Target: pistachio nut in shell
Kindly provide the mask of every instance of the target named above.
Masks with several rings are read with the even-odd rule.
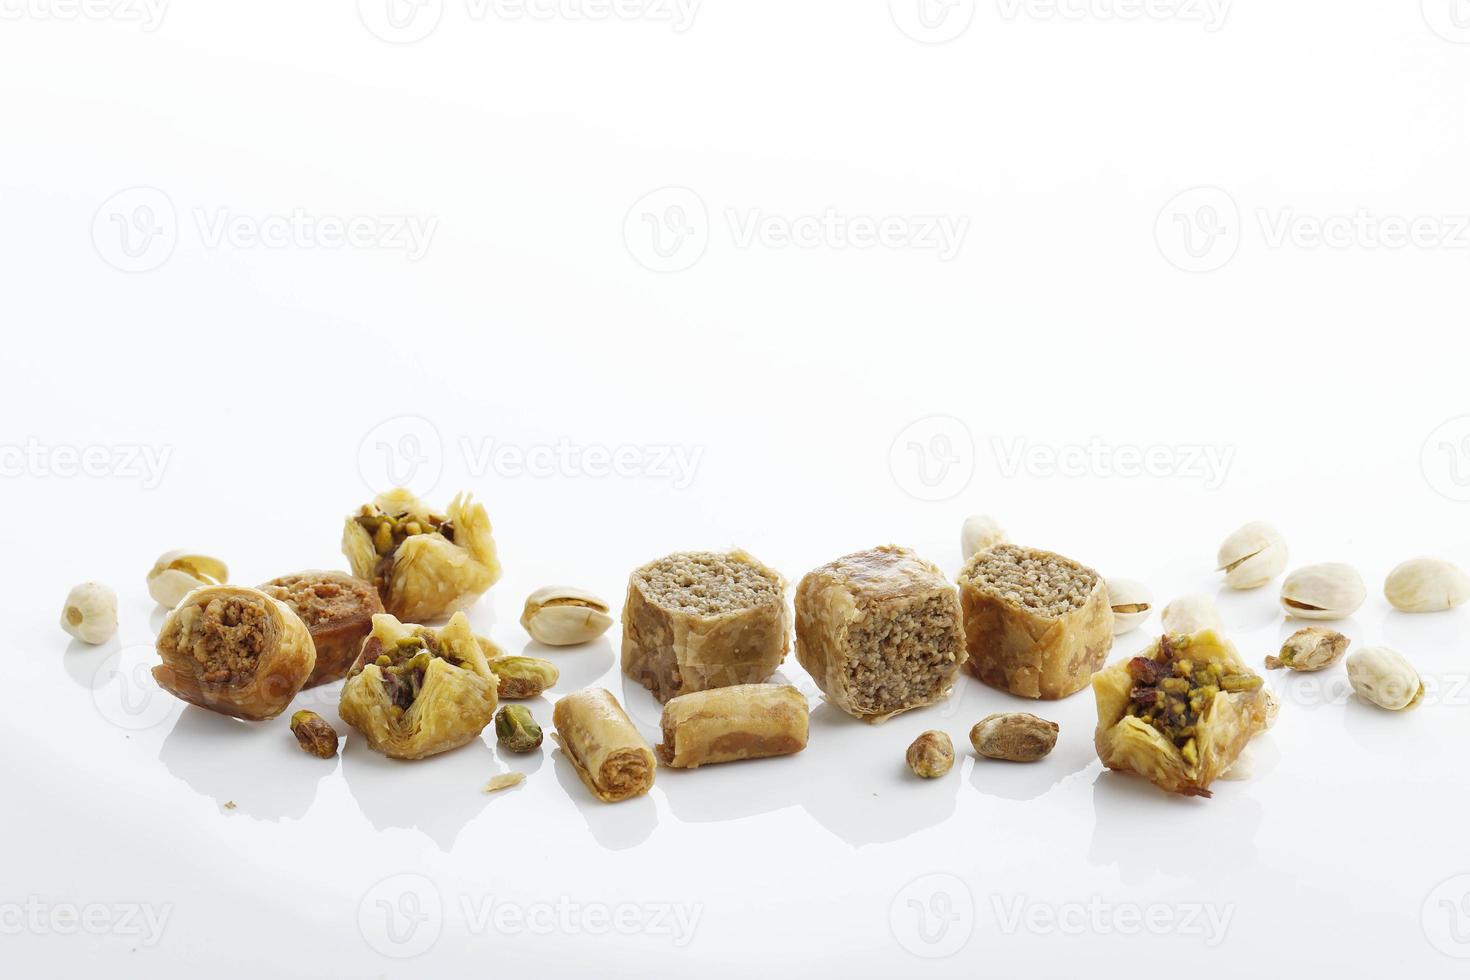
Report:
[[[1457,566],[1450,562],[1432,558],[1416,558],[1399,564],[1387,577],[1384,588],[1385,597],[1398,610],[1415,613],[1441,611],[1457,607],[1470,598],[1470,578]]]
[[[1346,618],[1356,611],[1366,599],[1367,591],[1360,574],[1349,565],[1338,563],[1325,563],[1300,568],[1290,574],[1283,583],[1280,598],[1281,604],[1288,615],[1311,620],[1332,620]]]
[[[981,514],[970,516],[963,522],[961,534],[961,552],[962,560],[967,561],[976,554],[989,550],[1008,541],[1006,533],[992,517]]]
[[[1263,586],[1284,572],[1288,561],[1288,550],[1283,536],[1273,527],[1265,522],[1255,521],[1243,526],[1226,538],[1217,552],[1217,570],[1225,572],[1227,585],[1233,589],[1246,590]]]
[[[1386,647],[1367,647],[1357,651],[1347,658],[1346,666],[1349,680],[1355,693],[1361,698],[1387,710],[1398,711],[1416,706],[1423,698],[1424,686],[1417,672],[1402,655]]]
[[[1150,617],[1153,610],[1153,598],[1149,588],[1134,580],[1123,578],[1107,578],[1106,583],[1110,603],[1114,616],[1113,632],[1115,636],[1123,635],[1137,628]]]
[[[1166,606],[1162,614],[1163,631],[1167,634],[1192,634],[1206,630],[1220,632],[1224,630],[1223,622],[1212,599],[1202,594],[1192,594],[1175,599]]]
[[[228,580],[228,571],[225,563],[215,558],[183,550],[174,550],[160,556],[147,576],[147,585],[150,596],[161,606],[172,609],[190,592],[197,588],[226,584]]]
[[[532,637],[540,643],[553,646],[568,646],[590,642],[605,633],[612,624],[608,603],[593,593],[572,586],[549,586],[532,593],[527,599],[520,622]]]

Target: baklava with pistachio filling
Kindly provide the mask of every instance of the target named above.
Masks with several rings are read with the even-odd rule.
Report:
[[[1192,634],[1164,635],[1142,655],[1117,662],[1092,677],[1099,715],[1094,741],[1100,758],[1110,769],[1139,773],[1165,790],[1191,796],[1211,796],[1208,785],[1231,767],[1252,737],[1269,727],[1272,704],[1261,679],[1243,663],[1233,646],[1215,631],[1207,630]]]
[[[393,758],[419,759],[453,749],[473,741],[492,720],[497,706],[498,679],[488,665],[481,646],[463,613],[457,613],[441,630],[402,622],[387,613],[374,616],[373,628],[343,688],[339,710],[342,720],[362,733],[370,747]]]
[[[399,488],[381,495],[371,504],[365,505],[345,521],[342,547],[355,575],[374,583],[388,613],[404,620],[421,621],[444,617],[467,608],[500,578],[500,568],[490,522],[483,505],[475,504],[467,493],[455,497],[444,514],[432,511],[407,490]]]

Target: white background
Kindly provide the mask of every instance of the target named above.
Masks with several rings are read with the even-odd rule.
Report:
[[[513,967],[521,975],[1130,975],[1185,963],[1188,974],[1457,975],[1470,951],[1470,851],[1465,833],[1470,687],[1466,611],[1411,617],[1388,609],[1380,585],[1395,562],[1427,552],[1470,564],[1470,397],[1465,388],[1470,140],[1470,6],[1461,1],[1247,3],[989,0],[659,4],[498,6],[435,0],[393,22],[381,2],[132,5],[0,0],[0,318],[6,326],[0,445],[7,695],[0,717],[0,968],[9,976],[481,976]],[[1214,549],[1237,524],[1265,517],[1287,534],[1294,563],[1347,560],[1363,571],[1370,599],[1341,629],[1405,653],[1432,684],[1428,704],[1401,717],[1353,700],[1342,672],[1269,679],[1284,702],[1279,726],[1256,742],[1253,780],[1218,784],[1214,800],[1173,799],[1095,760],[1091,694],[1035,708],[1063,726],[1055,753],[1030,768],[975,761],[964,735],[984,713],[1032,707],[965,679],[949,703],[870,728],[827,708],[793,659],[782,672],[813,696],[811,747],[793,758],[661,774],[650,796],[614,807],[593,803],[556,750],[507,760],[487,741],[420,764],[385,761],[349,732],[341,758],[325,763],[298,751],[283,719],[250,726],[177,705],[150,684],[155,611],[142,578],[158,552],[190,546],[227,560],[237,583],[335,565],[341,518],[389,480],[390,468],[440,502],[468,487],[488,505],[507,571],[471,619],[512,653],[531,643],[516,621],[525,595],[552,581],[586,585],[620,604],[628,570],[671,549],[745,547],[792,578],[852,550],[896,540],[957,571],[960,520],[993,512],[1016,538],[1149,583],[1158,599],[1220,588]],[[597,682],[614,690],[647,736],[656,735],[658,705],[616,672],[617,629],[592,647],[558,654],[560,694]],[[69,642],[55,621],[69,586],[95,577],[121,595],[119,638],[96,650]],[[1255,664],[1289,634],[1272,588],[1218,597],[1232,637]],[[902,766],[903,746],[930,726],[950,732],[961,759],[946,779],[920,784]],[[483,782],[509,767],[529,772],[522,788],[486,797]],[[334,719],[335,686],[301,699]],[[1157,619],[1114,651],[1142,648]]]

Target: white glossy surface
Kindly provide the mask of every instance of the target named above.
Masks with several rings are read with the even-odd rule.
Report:
[[[687,32],[652,23],[469,20],[451,3],[439,30],[414,46],[381,44],[345,6],[261,2],[243,10],[176,2],[157,30],[25,15],[0,30],[0,318],[6,323],[0,588],[9,636],[0,759],[0,969],[8,976],[419,976],[752,975],[1131,976],[1179,967],[1184,975],[1459,976],[1470,953],[1470,848],[1466,842],[1470,612],[1407,616],[1382,600],[1382,577],[1403,558],[1431,553],[1470,565],[1464,494],[1464,248],[1271,247],[1256,213],[1450,215],[1465,208],[1467,53],[1429,30],[1416,4],[1235,5],[1224,25],[1005,17],[988,6],[948,45],[915,44],[878,4],[706,4]],[[1148,584],[1158,602],[1205,590],[1252,664],[1288,635],[1273,589],[1223,594],[1212,560],[1223,536],[1248,519],[1269,519],[1287,535],[1292,564],[1345,560],[1362,570],[1370,598],[1343,630],[1402,651],[1434,685],[1421,710],[1394,716],[1351,698],[1343,671],[1269,679],[1284,701],[1279,725],[1255,744],[1256,775],[1188,801],[1098,766],[1088,694],[1035,709],[1063,726],[1053,756],[1029,768],[975,761],[964,736],[982,714],[1027,705],[966,680],[948,703],[869,728],[813,700],[811,748],[794,758],[661,774],[650,796],[615,807],[593,803],[555,749],[508,761],[487,741],[417,765],[381,759],[349,732],[341,758],[325,763],[298,752],[283,720],[248,726],[174,703],[146,680],[158,613],[142,578],[160,551],[189,546],[225,558],[237,583],[338,563],[339,521],[385,474],[381,444],[409,450],[435,501],[472,487],[489,506],[507,571],[471,618],[510,652],[538,652],[516,622],[525,595],[548,582],[576,582],[619,604],[629,569],[674,548],[743,546],[792,577],[851,549],[898,540],[956,571],[961,520],[993,512],[1013,536]],[[728,214],[817,215],[830,205],[851,216],[964,214],[971,222],[960,253],[738,244]],[[422,215],[438,220],[429,252],[207,244],[194,215]],[[1228,186],[1246,222],[1238,251],[1223,269],[1192,275],[1170,265],[1153,235],[1165,203],[1194,185]],[[164,190],[182,225],[171,257],[131,275],[108,266],[90,231],[115,193],[139,184]],[[624,218],[645,193],[668,184],[697,189],[715,230],[694,267],[660,275]],[[659,707],[616,673],[616,631],[598,644],[558,653],[560,692],[606,684],[652,738]],[[93,577],[118,589],[122,632],[101,649],[73,644],[54,622],[68,588]],[[158,483],[133,473],[57,476],[66,447],[167,449]],[[929,726],[949,731],[962,757],[948,778],[920,785],[905,773],[903,747]],[[637,474],[590,476],[557,453],[634,446]],[[1168,472],[1119,477],[1105,461],[1161,446]],[[698,460],[689,481],[653,466],[663,446]],[[486,797],[483,782],[510,766],[530,775],[523,787]],[[1192,468],[1202,446],[1230,459],[1218,480]],[[546,472],[514,472],[504,448],[550,460]],[[332,708],[336,685],[301,702]],[[1082,461],[1049,473],[1046,452]],[[794,659],[782,673],[814,694]]]

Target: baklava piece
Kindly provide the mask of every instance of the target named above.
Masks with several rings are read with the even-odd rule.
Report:
[[[627,675],[649,689],[661,703],[688,692],[764,681],[779,667],[789,649],[790,619],[785,600],[785,583],[780,575],[741,550],[728,553],[694,552],[673,554],[637,569],[631,574],[623,614],[622,668]]]
[[[397,489],[380,496],[346,520],[341,546],[356,576],[374,583],[387,612],[404,621],[425,621],[448,616],[473,604],[501,575],[490,522],[482,505],[474,504],[467,493],[455,497],[444,515],[432,511],[407,490]]]
[[[696,768],[702,765],[793,754],[805,748],[808,740],[808,707],[806,699],[795,687],[784,685],[751,684],[691,693],[672,699],[665,705],[661,719],[662,743],[655,748],[663,764],[675,768]]]
[[[970,670],[985,683],[1019,696],[1052,700],[1064,698],[1086,687],[1094,672],[1102,668],[1113,641],[1113,615],[1105,583],[1095,571],[1067,558],[1045,551],[1006,544],[975,555],[960,572],[959,584]]]
[[[379,596],[371,583],[345,573],[330,571],[308,571],[275,579],[260,586],[261,591],[284,603],[301,618],[312,638],[316,653],[315,666],[304,686],[308,688],[337,680],[345,676],[360,653],[363,642],[371,631],[373,616],[384,611]]]
[[[315,663],[315,649],[306,626],[289,607],[259,590],[232,586],[214,586],[192,590],[166,617],[155,644],[163,663],[151,669],[157,684],[181,699],[204,708],[243,719],[260,720],[272,718],[284,711],[311,673]]]
[[[905,548],[885,546],[844,556],[805,575],[796,592],[797,658],[833,705],[860,719],[877,722],[909,709],[935,703],[949,695],[966,654],[959,601],[954,590],[938,567]]]
[[[456,748],[475,740],[493,718],[497,705],[498,678],[489,668],[481,646],[463,613],[457,613],[441,630],[402,622],[387,613],[374,616],[372,630],[343,688],[339,710],[342,720],[361,732],[371,748],[397,759],[420,759]]]
[[[584,785],[602,802],[618,802],[646,793],[654,781],[656,763],[653,753],[613,695],[605,689],[589,689],[560,698],[553,709],[554,737]]]
[[[1217,633],[1209,630],[1196,633],[1163,636],[1143,655],[1115,663],[1092,678],[1098,713],[1095,742],[1100,760],[1111,769],[1143,775],[1164,790],[1190,796],[1210,796],[1209,785],[1233,765],[1252,737],[1269,727],[1271,706],[1261,678],[1245,665],[1232,645]]]

